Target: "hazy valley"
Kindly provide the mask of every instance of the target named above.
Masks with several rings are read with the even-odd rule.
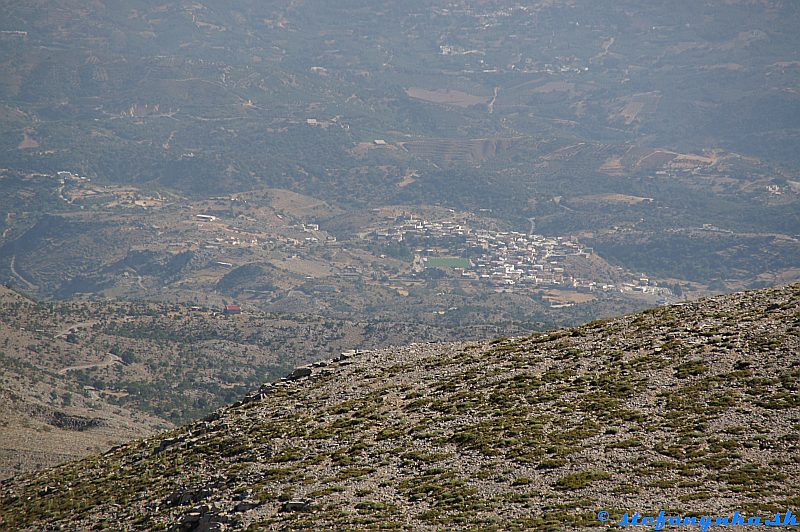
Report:
[[[563,529],[594,527],[601,508],[618,518],[622,508],[762,514],[796,508],[798,405],[797,284],[800,273],[800,6],[789,0],[728,0],[658,3],[635,0],[486,0],[375,2],[360,0],[93,2],[0,1],[0,284],[0,478],[10,478],[0,488],[0,525],[6,528],[91,527],[214,529],[253,527]]]

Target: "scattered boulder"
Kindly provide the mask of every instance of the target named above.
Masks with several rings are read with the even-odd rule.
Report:
[[[248,511],[259,506],[259,504],[253,501],[242,501],[237,503],[233,510],[238,513],[239,513]]]
[[[169,438],[162,440],[159,445],[154,451],[154,454],[159,454],[165,451],[171,447],[175,445],[179,444],[185,441],[186,437],[180,436],[182,437]]]
[[[280,512],[305,512],[310,510],[310,500],[306,499],[300,499],[298,500],[292,500],[284,502],[280,509]]]
[[[171,507],[197,503],[207,498],[211,495],[211,491],[204,490],[185,489],[181,490],[177,490],[168,495],[163,504],[168,507]]]
[[[220,419],[221,415],[219,411],[215,411],[202,418],[202,421],[208,422],[212,422],[217,420]]]
[[[311,376],[313,372],[310,368],[306,367],[302,367],[296,369],[286,377],[289,380],[299,380],[299,379]]]
[[[221,531],[225,529],[224,525],[232,522],[229,516],[221,514],[210,506],[205,505],[194,509],[182,517],[170,528],[170,532],[202,532]]]

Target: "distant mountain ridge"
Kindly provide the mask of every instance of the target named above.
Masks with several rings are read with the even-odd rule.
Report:
[[[423,344],[343,355],[303,367],[203,419],[164,434],[118,447],[104,454],[0,483],[0,526],[6,529],[91,528],[206,530],[253,528],[520,529],[553,530],[607,527],[596,516],[606,510],[614,521],[636,511],[656,515],[662,509],[674,515],[728,515],[735,511],[764,518],[800,506],[795,483],[800,471],[800,284],[728,295],[519,338],[502,338],[480,343]]]

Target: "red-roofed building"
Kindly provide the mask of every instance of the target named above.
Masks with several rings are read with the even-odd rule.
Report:
[[[239,305],[233,304],[229,304],[231,305],[225,305],[224,310],[224,314],[241,314],[241,308]]]

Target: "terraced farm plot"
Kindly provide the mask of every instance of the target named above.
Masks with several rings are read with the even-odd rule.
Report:
[[[459,107],[467,107],[488,102],[488,98],[474,95],[460,91],[443,89],[429,90],[416,87],[410,87],[405,92],[411,98],[421,100],[432,103],[451,105]]]
[[[416,156],[434,161],[438,164],[462,164],[477,163],[495,156],[512,148],[519,138],[501,138],[497,139],[432,139],[397,143],[408,152]]]

